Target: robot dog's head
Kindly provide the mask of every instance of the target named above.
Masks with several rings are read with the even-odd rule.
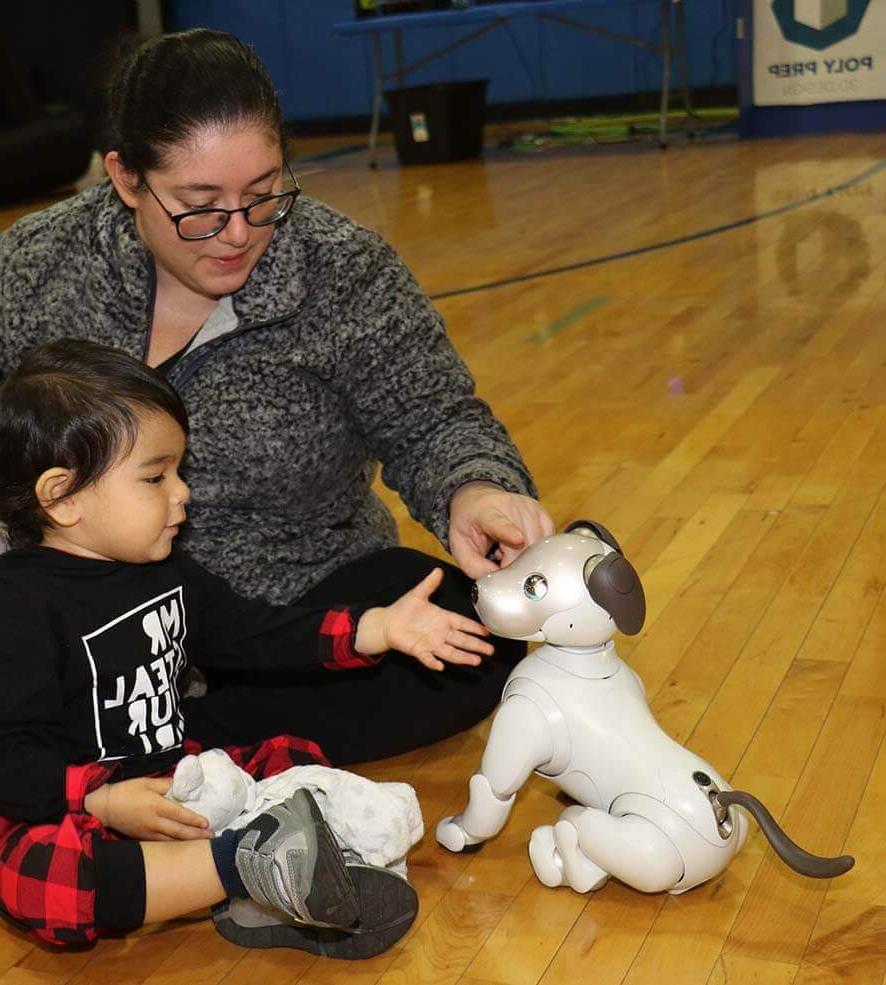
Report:
[[[578,520],[564,532],[533,544],[508,566],[481,579],[476,583],[473,594],[475,606],[480,618],[490,630],[502,637],[577,647],[600,645],[612,637],[616,629],[627,634],[639,633],[645,618],[645,597],[636,571],[625,559],[615,538],[601,524]]]

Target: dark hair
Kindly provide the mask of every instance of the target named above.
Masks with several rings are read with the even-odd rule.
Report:
[[[120,350],[81,340],[63,339],[38,346],[26,353],[17,369],[0,385],[0,523],[5,523],[11,548],[39,544],[50,521],[36,497],[35,483],[48,468],[60,467],[72,470],[75,478],[67,496],[96,482],[122,456],[127,455],[137,441],[140,411],[162,411],[168,413],[188,434],[188,415],[178,394],[159,373]]]
[[[281,148],[286,146],[280,103],[269,73],[250,47],[229,33],[198,28],[151,38],[120,58],[113,70],[106,89],[107,105],[104,151],[116,150],[125,166],[143,178],[145,172],[163,166],[166,150],[208,125],[223,126],[257,122],[279,136]]]

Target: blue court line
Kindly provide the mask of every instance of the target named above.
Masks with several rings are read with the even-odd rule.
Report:
[[[541,279],[563,273],[651,253],[720,234],[789,212],[820,201],[860,184],[886,169],[886,160],[880,160],[853,177],[820,192],[748,217],[671,239],[573,263],[466,287],[449,290],[430,295],[432,301],[468,295],[500,287]]]

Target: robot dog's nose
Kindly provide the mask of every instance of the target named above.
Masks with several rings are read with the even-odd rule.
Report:
[[[470,595],[472,604],[476,607],[479,599],[479,589],[476,582],[472,585]]]

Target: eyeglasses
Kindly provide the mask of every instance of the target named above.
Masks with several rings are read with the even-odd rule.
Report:
[[[277,223],[287,215],[301,191],[300,187],[286,160],[285,165],[294,186],[292,190],[260,197],[247,206],[236,209],[212,208],[203,208],[176,214],[169,211],[148,183],[144,181],[145,186],[175,226],[179,238],[188,241],[202,240],[216,236],[225,228],[233,215],[243,213],[246,222],[253,227],[262,227]]]

